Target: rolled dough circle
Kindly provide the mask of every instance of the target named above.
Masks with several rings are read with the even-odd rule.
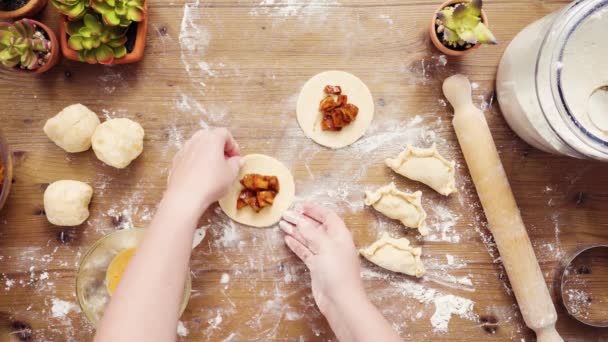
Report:
[[[317,143],[324,146],[334,149],[345,147],[355,142],[364,135],[366,131],[371,124],[374,114],[374,105],[373,98],[369,89],[360,79],[349,73],[342,71],[325,71],[314,76],[303,86],[298,99],[296,111],[298,122],[305,135]],[[342,93],[348,97],[348,103],[352,103],[360,109],[356,120],[341,130],[336,132],[332,131],[323,131],[320,126],[321,118],[321,114],[319,111],[319,103],[325,97],[324,88],[327,85],[337,85],[341,87]]]
[[[237,222],[246,225],[259,228],[263,228],[271,226],[279,222],[283,214],[291,205],[295,196],[295,185],[293,177],[289,169],[279,161],[269,156],[258,154],[251,154],[243,157],[244,165],[241,169],[237,179],[230,189],[227,195],[222,198],[219,202],[220,207],[228,217]],[[258,214],[249,206],[237,210],[236,205],[238,197],[243,187],[239,181],[247,174],[257,174],[269,176],[276,176],[279,181],[280,190],[275,198],[272,206],[262,209]]]

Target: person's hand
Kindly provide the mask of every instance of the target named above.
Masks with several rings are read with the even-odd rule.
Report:
[[[326,208],[311,204],[303,204],[300,210],[290,210],[285,213],[279,225],[286,234],[285,241],[288,246],[306,265],[310,271],[313,295],[320,310],[325,315],[334,306],[353,299],[353,296],[365,296],[360,273],[360,263],[357,250],[354,244],[351,233],[345,225],[342,219],[334,212]]]
[[[172,168],[169,175],[167,189],[165,197],[171,198],[181,206],[192,207],[199,215],[212,203],[218,200],[225,195],[237,177],[241,166],[241,159],[238,145],[226,128],[209,130],[201,130],[194,134],[184,145],[174,158]]]

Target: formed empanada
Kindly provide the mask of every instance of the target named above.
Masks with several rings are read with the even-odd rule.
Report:
[[[422,277],[425,272],[424,266],[420,258],[422,251],[421,247],[411,247],[408,238],[395,239],[390,237],[385,231],[381,238],[368,247],[360,250],[360,253],[371,262],[381,267],[391,271],[401,273],[418,277]]]
[[[446,196],[457,191],[455,185],[455,162],[447,160],[439,154],[435,144],[430,148],[418,148],[409,146],[394,159],[386,159],[386,165],[401,175],[413,180],[421,182],[427,185],[439,193]]]
[[[398,191],[394,183],[391,183],[374,191],[366,191],[365,196],[365,204],[373,206],[375,210],[392,219],[398,220],[407,227],[413,228],[417,228],[423,236],[428,234],[429,230],[425,221],[427,215],[422,206],[421,200],[422,194],[420,191],[413,193],[407,193]]]

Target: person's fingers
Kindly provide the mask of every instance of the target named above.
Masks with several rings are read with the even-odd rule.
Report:
[[[316,221],[322,222],[322,226],[327,232],[331,236],[336,236],[345,233],[345,232],[350,234],[350,232],[346,227],[343,220],[332,210],[321,206],[310,203],[306,203],[301,205],[302,211],[304,215],[311,217]]]
[[[279,222],[279,226],[282,231],[286,234],[289,235],[298,241],[305,246],[307,246],[307,242],[296,227],[290,223],[286,221],[283,220]],[[316,253],[315,251],[311,251],[311,252]]]
[[[220,128],[215,130],[216,134],[217,134],[223,139],[224,143],[224,152],[227,157],[231,157],[240,155],[240,150],[238,144],[231,134],[226,128]]]
[[[191,138],[187,140],[184,146],[188,146],[192,144],[196,141],[197,141],[203,137],[207,131],[201,130],[199,130],[193,134]]]
[[[296,226],[300,224],[307,223],[311,225],[316,227],[321,225],[321,223],[306,216],[302,213],[300,212],[296,209],[291,209],[284,212],[282,217],[285,220]]]
[[[302,203],[301,207],[303,214],[321,223],[324,223],[329,220],[337,216],[335,212],[331,210],[321,206],[315,204],[309,203]]]
[[[303,239],[304,244],[309,249],[314,252],[318,252],[323,238],[324,231],[319,228],[320,224],[308,218],[301,214],[291,210],[289,210],[284,213],[283,217],[286,221],[291,223],[294,227],[294,231],[298,231],[301,235]]]
[[[286,234],[291,235],[293,235],[294,231],[294,226],[290,223],[286,221],[282,220],[279,222],[279,226],[282,231]]]
[[[285,235],[285,241],[287,245],[290,249],[295,254],[310,268],[309,262],[313,254],[308,248],[295,239],[289,235]]]

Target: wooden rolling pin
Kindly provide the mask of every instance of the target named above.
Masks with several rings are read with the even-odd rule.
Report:
[[[454,75],[445,80],[443,84],[444,94],[455,110],[453,125],[459,142],[489,224],[489,229],[493,235],[526,325],[536,332],[538,342],[563,341],[556,329],[557,314],[521,217],[489,128],[482,112],[472,104],[471,87],[468,77],[461,75]]]

